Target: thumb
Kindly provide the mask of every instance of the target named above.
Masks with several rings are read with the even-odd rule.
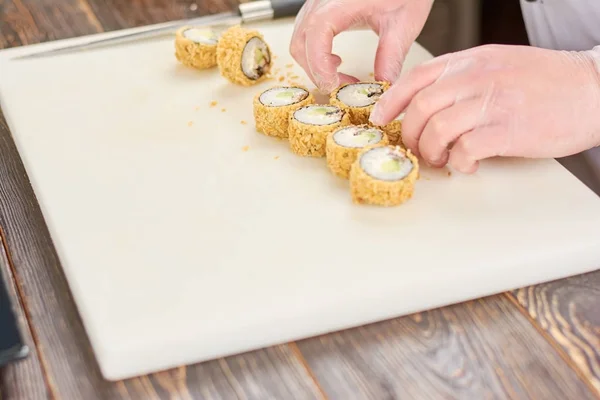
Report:
[[[432,6],[432,1],[427,0],[425,1],[413,1],[392,13],[386,13],[379,22],[378,30],[379,42],[375,59],[375,79],[382,81],[393,82],[399,77],[407,54],[413,43],[420,33],[426,21]]]

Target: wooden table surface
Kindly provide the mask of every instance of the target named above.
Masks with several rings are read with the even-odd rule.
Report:
[[[155,399],[343,399],[567,399],[580,400],[600,398],[600,271],[393,320],[205,363],[176,369],[115,383],[105,382],[101,376],[36,200],[3,117],[0,116],[0,271],[7,280],[31,354],[27,359],[0,369],[0,399]],[[231,9],[237,0],[199,0],[197,6],[186,0],[0,0],[0,48],[4,48],[160,22]]]

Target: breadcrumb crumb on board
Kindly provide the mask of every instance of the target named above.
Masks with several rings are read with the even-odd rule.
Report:
[[[277,156],[276,156],[275,155],[274,160],[277,160],[281,157]]]
[[[246,125],[247,123],[247,121],[243,120],[240,122],[242,125]]]
[[[193,121],[189,121],[187,124],[188,127],[192,127],[193,123]]]
[[[221,111],[222,112],[226,112],[226,108],[222,108]]]
[[[213,101],[210,103],[210,107],[215,107],[218,103],[217,101]]]
[[[243,148],[242,146],[242,151],[245,152],[247,152],[249,150],[249,146],[244,146]]]
[[[288,64],[287,63],[286,68],[293,68],[294,64]]]

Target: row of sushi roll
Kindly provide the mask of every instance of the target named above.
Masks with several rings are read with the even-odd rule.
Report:
[[[291,151],[299,156],[312,157],[326,157],[328,168],[335,176],[349,180],[353,203],[386,206],[400,205],[412,197],[416,180],[420,177],[418,159],[403,146],[401,136],[401,118],[383,127],[372,126],[369,122],[369,116],[376,102],[389,87],[387,82],[360,82],[343,85],[330,95],[329,104],[316,104],[314,96],[303,86],[273,86],[254,97],[253,106],[256,130],[265,135],[289,140]]]
[[[202,70],[218,67],[222,76],[232,83],[243,86],[251,86],[259,83],[266,79],[271,69],[272,63],[272,55],[271,50],[260,32],[242,28],[237,24],[220,33],[211,28],[200,28],[185,26],[176,31],[175,44],[175,58],[184,65],[193,68]]]
[[[338,177],[349,180],[352,199],[355,203],[388,206],[400,205],[412,197],[415,183],[419,176],[419,166],[417,158],[403,146],[401,135],[401,119],[382,127],[372,126],[369,122],[369,117],[376,102],[389,87],[388,82],[359,82],[341,86],[330,95],[329,104],[316,104],[315,97],[303,86],[275,86],[256,95],[253,102],[256,130],[265,135],[288,140],[292,152],[300,156],[311,157],[326,157],[329,170]],[[177,31],[175,40],[176,58],[184,65],[198,69],[219,68],[221,75],[232,83],[243,86],[251,86],[259,83],[267,78],[272,66],[272,56],[270,48],[258,31],[244,29],[237,25],[229,28],[220,34],[209,28],[182,27]]]

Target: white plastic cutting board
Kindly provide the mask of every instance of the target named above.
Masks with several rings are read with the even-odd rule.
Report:
[[[231,86],[216,71],[196,72],[177,64],[171,38],[57,57],[23,61],[8,61],[11,56],[31,49],[15,49],[0,53],[0,93],[2,107],[37,195],[104,376],[112,380],[232,354],[453,303],[514,288],[596,269],[600,264],[600,199],[555,161],[494,160],[483,163],[480,172],[470,177],[424,168],[413,199],[402,207],[386,209],[352,205],[347,183],[330,175],[323,159],[299,158],[289,151],[286,143],[253,132],[251,97],[274,82],[250,88]],[[335,51],[344,59],[343,70],[368,80],[378,38],[365,31],[342,34],[335,42]],[[264,24],[259,27],[277,55],[276,68],[303,76],[299,67],[286,68],[292,21]],[[416,43],[408,56],[407,69],[432,57]]]

